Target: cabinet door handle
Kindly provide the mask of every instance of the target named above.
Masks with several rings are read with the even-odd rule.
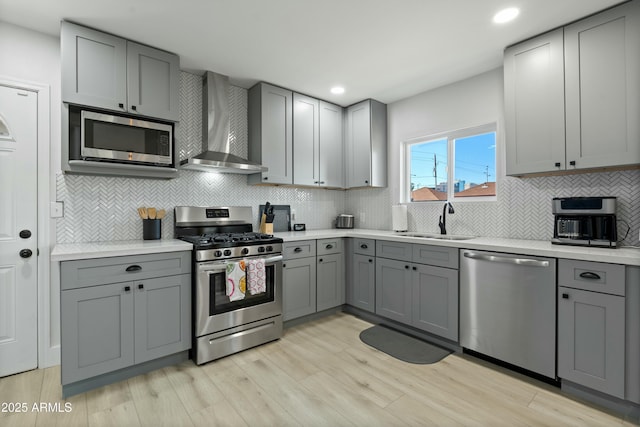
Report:
[[[569,294],[565,293],[563,293],[562,296],[563,299],[569,299]]]
[[[322,258],[317,261],[322,262],[323,262],[323,259]]]
[[[374,261],[371,259],[369,259],[368,262],[371,263]]]
[[[298,247],[297,246],[294,250],[295,254],[296,253],[302,252],[302,248]]]
[[[414,266],[411,268],[415,271],[418,269],[416,268],[418,267]]]
[[[571,161],[569,162],[571,166],[575,166],[576,165],[576,161]]]
[[[124,108],[124,104],[122,103],[120,103],[118,104],[119,108]]]
[[[555,165],[555,167],[561,167],[561,163],[560,162],[556,162]]]
[[[139,265],[131,265],[126,268],[126,272],[133,272],[142,270],[142,267]]]
[[[125,292],[129,292],[131,289],[131,287],[129,286],[125,286],[124,289]]]
[[[325,249],[332,249],[333,247],[333,245],[329,244],[328,243],[325,247]]]
[[[365,184],[368,184],[370,182],[367,180],[365,180]]]
[[[409,269],[409,265],[405,265],[405,269]]]
[[[361,244],[361,249],[367,249],[368,247],[369,246],[365,244]]]
[[[268,178],[269,177],[265,176],[264,175],[263,180],[268,180]]]
[[[282,267],[285,268],[286,268],[286,264],[283,263]]]
[[[587,279],[597,280],[601,279],[600,275],[596,274],[598,273],[590,272],[583,272],[578,275],[582,278]]]
[[[143,288],[144,290],[144,285],[142,284],[138,284],[138,289],[142,290]]]
[[[132,110],[137,111],[137,107],[134,105],[132,105],[131,108]]]

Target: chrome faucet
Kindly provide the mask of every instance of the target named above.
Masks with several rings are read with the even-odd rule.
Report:
[[[454,214],[455,212],[453,207],[450,202],[446,201],[444,206],[442,215],[439,218],[439,224],[438,224],[440,228],[441,234],[445,235],[447,233],[446,228],[446,221],[447,205],[448,207],[448,213],[450,214]]]

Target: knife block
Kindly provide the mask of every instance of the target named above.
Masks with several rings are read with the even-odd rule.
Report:
[[[273,223],[266,223],[266,216],[264,213],[261,218],[261,220],[259,230],[260,233],[269,234],[273,234]]]

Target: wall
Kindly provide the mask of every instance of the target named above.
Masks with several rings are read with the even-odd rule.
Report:
[[[134,178],[106,177],[56,174],[57,199],[65,203],[65,216],[57,220],[57,243],[138,239],[142,238],[142,224],[136,209],[140,206],[152,206],[167,209],[167,216],[163,221],[162,238],[173,238],[173,207],[183,205],[209,206],[246,205],[252,206],[255,216],[254,228],[257,229],[258,205],[268,201],[274,204],[289,204],[296,213],[296,223],[306,223],[309,229],[331,228],[333,219],[344,210],[345,191],[275,186],[248,186],[246,175],[218,174],[181,170],[178,178],[170,180],[154,180]],[[202,118],[202,77],[182,71],[180,93],[180,122],[176,130],[176,150],[180,160],[201,152]],[[247,158],[248,141],[247,104],[248,90],[232,86],[229,95],[230,113],[231,153]]]
[[[501,68],[456,83],[420,94],[388,105],[389,146],[388,151],[389,188],[383,189],[349,190],[346,204],[347,212],[356,214],[356,227],[382,229],[391,229],[391,206],[400,202],[401,150],[403,141],[418,137],[494,122],[498,122],[497,161],[497,201],[485,202],[462,201],[454,203],[456,214],[447,216],[447,228],[449,233],[542,240],[551,239],[553,232],[553,217],[551,213],[551,198],[556,197],[581,196],[616,196],[618,200],[619,238],[623,237],[627,229],[624,220],[632,227],[624,244],[636,244],[640,225],[640,171],[606,172],[551,177],[519,178],[505,176],[505,157],[503,135],[503,77]],[[409,227],[410,231],[439,232],[438,219],[442,212],[443,202],[408,203]]]

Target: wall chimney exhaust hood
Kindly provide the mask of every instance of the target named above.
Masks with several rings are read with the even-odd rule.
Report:
[[[228,99],[229,89],[229,80],[227,76],[207,71],[204,76],[203,87],[203,152],[191,158],[180,162],[182,169],[224,173],[247,174],[266,172],[268,168],[259,164],[237,156],[230,153],[230,123]]]

